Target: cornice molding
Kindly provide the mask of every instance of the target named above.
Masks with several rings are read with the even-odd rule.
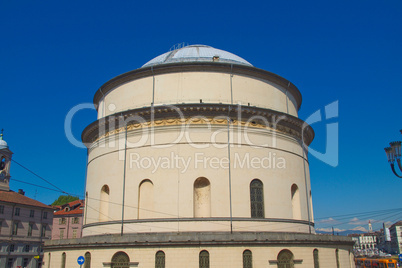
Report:
[[[193,218],[165,218],[143,219],[125,220],[123,221],[124,224],[137,223],[141,224],[142,223],[170,222],[208,222],[225,221],[229,222],[231,220],[235,222],[239,221],[240,222],[275,222],[297,224],[309,225],[313,227],[315,226],[314,222],[310,222],[305,220],[300,220],[280,218],[255,218],[233,217],[232,219],[227,217],[218,217],[196,218],[192,217]],[[96,222],[83,225],[83,229],[91,227],[107,225],[120,224],[123,222],[121,220],[114,220],[116,221]]]
[[[338,246],[353,247],[354,241],[349,237],[285,232],[186,232],[176,233],[140,233],[130,234],[103,235],[89,236],[77,239],[52,240],[45,242],[45,251],[84,248],[123,248],[154,247],[172,247],[183,246],[188,247],[213,246],[220,246],[237,245],[250,247],[251,246],[270,246],[291,247],[296,246],[311,247],[324,246],[340,247]]]
[[[232,120],[231,125],[253,128],[270,129],[288,135],[292,136],[299,140],[303,140],[307,146],[311,143],[314,137],[314,132],[311,126],[300,119],[291,115],[273,110],[255,107],[247,106],[223,104],[181,104],[173,106],[165,106],[165,105],[135,109],[111,115],[100,119],[92,123],[84,129],[81,137],[84,144],[89,148],[95,142],[103,138],[121,133],[125,130],[124,120],[128,120],[127,127],[127,131],[152,127],[159,127],[188,124],[199,125],[205,124],[216,125],[227,125],[227,116]],[[137,121],[130,123],[130,118]],[[139,118],[143,122],[138,122]]]

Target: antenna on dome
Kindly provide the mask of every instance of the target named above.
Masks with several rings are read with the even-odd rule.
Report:
[[[0,140],[3,140],[3,135],[4,129],[1,129],[0,138]]]
[[[181,42],[183,43],[178,43],[172,46],[169,50],[170,51],[172,51],[180,49],[189,45],[189,43],[185,42]]]

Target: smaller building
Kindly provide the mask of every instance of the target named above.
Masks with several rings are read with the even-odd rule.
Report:
[[[351,239],[355,242],[354,247],[355,250],[359,250],[376,249],[377,247],[377,234],[375,233],[364,233],[362,234],[351,234],[348,236],[353,238]]]
[[[402,252],[402,221],[399,221],[390,226],[389,231],[390,229],[391,243],[391,253],[396,254],[401,254]]]
[[[82,228],[82,223],[84,207],[84,200],[77,200],[57,207],[57,209],[53,215],[53,225],[52,240],[64,239],[77,238],[81,238]]]
[[[53,208],[26,196],[22,189],[17,192],[11,191],[9,187],[10,177],[10,168],[12,153],[9,149],[7,144],[2,138],[2,134],[0,134],[0,267],[11,268],[17,267],[26,268],[34,268],[41,267],[43,256],[43,249],[44,241],[50,240],[52,231],[53,213]]]
[[[52,228],[52,208],[40,202],[25,196],[23,191],[19,189],[19,192],[7,191],[0,191],[0,267],[22,267],[33,268],[40,267],[39,265],[43,256],[43,245],[45,240],[50,240]]]
[[[351,237],[354,243],[353,248],[355,250],[360,250],[359,236],[361,235],[357,234],[350,234],[347,236]]]
[[[378,236],[378,249],[386,253],[391,253],[391,239],[389,227],[384,222],[383,224],[383,228],[379,231],[377,232]]]

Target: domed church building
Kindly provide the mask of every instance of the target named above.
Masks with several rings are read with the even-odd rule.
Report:
[[[98,112],[98,119],[83,130],[82,139],[88,150],[85,207],[82,238],[46,242],[44,267],[77,267],[77,257],[83,256],[85,260],[83,267],[209,268],[294,267],[298,268],[329,267],[354,267],[351,238],[346,237],[315,234],[307,149],[314,137],[313,129],[297,116],[302,100],[300,91],[289,81],[277,75],[255,67],[244,59],[231,53],[205,45],[180,46],[151,60],[140,68],[118,76],[105,83],[94,95],[94,104]]]

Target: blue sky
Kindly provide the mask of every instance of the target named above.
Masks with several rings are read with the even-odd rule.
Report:
[[[339,123],[339,166],[332,167],[310,156],[310,167],[315,216],[320,227],[329,227],[328,222],[319,222],[333,216],[402,207],[400,200],[402,181],[391,173],[383,149],[390,141],[402,139],[399,131],[402,127],[400,113],[402,78],[402,1],[383,1],[356,1],[250,1],[238,3],[231,1],[205,1],[201,2],[177,1],[0,1],[1,40],[0,45],[1,108],[0,127],[5,129],[5,139],[14,153],[14,159],[66,191],[78,194],[84,193],[86,151],[72,146],[64,135],[64,118],[70,109],[79,103],[91,103],[95,92],[102,84],[117,75],[138,68],[152,58],[167,51],[175,43],[205,44],[237,54],[257,67],[276,73],[293,82],[303,94],[303,103],[299,115],[304,119],[334,101],[339,101],[339,117],[313,125],[317,136],[311,147],[320,152],[325,152],[326,123]],[[24,188],[29,197],[35,197],[45,203],[51,203],[60,193],[11,181],[12,189]],[[95,112],[87,110],[77,114],[73,121],[73,133],[79,138],[84,127],[96,119]],[[50,186],[13,163],[12,178],[46,186]],[[373,215],[376,229],[381,221],[402,219],[402,213],[397,210],[395,214]],[[337,224],[341,229],[361,226]],[[356,218],[361,222],[362,227],[367,219]]]

